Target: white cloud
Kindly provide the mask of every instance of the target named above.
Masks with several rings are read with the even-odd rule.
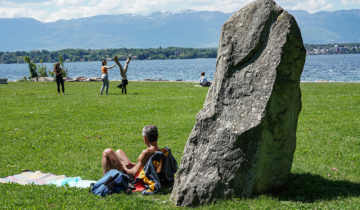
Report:
[[[4,0],[0,0],[0,7],[4,6],[5,7],[12,7],[21,8],[19,7],[27,8],[31,7],[44,6],[53,4],[54,0],[27,0],[29,1],[21,0],[12,1]]]
[[[342,4],[347,6],[350,5],[360,5],[360,0],[341,0],[341,2]]]
[[[131,1],[119,0],[91,0],[86,6],[80,5],[73,5],[65,7],[62,3],[63,8],[59,9],[55,12],[47,16],[43,21],[55,21],[59,19],[69,19],[81,17],[85,17],[104,14],[114,14],[129,13],[146,15],[156,11],[166,11],[177,12],[187,10],[204,10],[215,11],[232,12],[237,10],[253,0],[201,0],[173,0],[169,1],[161,0],[135,0]],[[67,0],[68,3],[71,0]]]
[[[303,10],[313,13],[311,12],[316,12],[322,10],[329,10],[333,9],[334,6],[333,5],[329,0],[307,0],[303,1],[295,3],[294,4],[293,6],[290,6],[290,9],[295,10]]]
[[[46,17],[47,12],[45,11],[40,10],[36,10],[29,8],[12,8],[0,7],[0,18],[13,18],[26,17],[30,17],[35,19],[42,20],[45,15]],[[24,16],[24,14],[33,14],[30,16]]]
[[[97,4],[98,1],[96,0],[90,0],[88,3],[88,5],[93,5]]]
[[[220,11],[227,13],[236,11],[254,0],[133,0],[129,1],[123,0],[16,0],[12,1],[8,0],[0,0],[0,17],[29,17],[48,22],[63,19],[68,19],[86,17],[107,14],[118,14],[129,13],[146,15],[156,11],[162,11],[177,12],[187,10],[197,10]],[[343,5],[343,8],[349,8],[356,7],[350,5],[356,5],[360,6],[360,0],[305,0],[301,1],[295,0],[277,0],[278,4],[286,9],[299,10],[304,10],[310,12],[315,12],[323,10],[343,9],[339,6]]]
[[[205,10],[214,11],[231,12],[239,10],[247,4],[253,1],[254,0],[239,0],[235,1],[231,0],[217,0],[213,1],[209,1],[209,3],[207,4],[192,5],[192,9],[197,10]]]
[[[62,6],[77,5],[79,5],[83,3],[83,0],[53,0],[53,2],[55,5]]]

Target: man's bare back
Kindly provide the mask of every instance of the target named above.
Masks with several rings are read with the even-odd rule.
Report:
[[[145,165],[154,153],[159,150],[157,143],[158,133],[156,126],[149,125],[144,127],[143,132],[143,137],[144,143],[148,148],[142,151],[138,158],[137,163],[132,163],[123,151],[119,149],[115,152],[111,149],[105,149],[102,156],[102,166],[104,174],[111,169],[115,169],[123,171],[135,178],[141,170]]]

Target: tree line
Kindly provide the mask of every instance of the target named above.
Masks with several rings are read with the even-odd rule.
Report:
[[[124,60],[131,54],[135,59],[143,60],[162,59],[182,59],[205,58],[216,58],[217,52],[217,48],[190,48],[170,47],[166,48],[158,47],[160,48],[140,49],[129,49],[125,48],[113,49],[66,49],[55,51],[41,50],[27,51],[5,52],[0,52],[0,63],[24,63],[24,56],[30,57],[28,58],[35,63],[46,62],[51,62],[49,63],[57,62],[59,57],[63,57],[64,61],[70,62],[89,61],[100,61],[104,59],[112,59],[115,55],[119,57],[119,59]]]
[[[63,57],[64,61],[68,62],[91,61],[100,61],[104,59],[112,59],[116,54],[120,60],[125,60],[130,54],[136,59],[142,60],[165,59],[183,59],[206,58],[216,58],[217,54],[217,48],[191,48],[169,47],[165,48],[159,47],[160,48],[140,49],[130,49],[126,48],[110,49],[65,49],[56,51],[40,50],[27,51],[5,52],[0,52],[0,63],[24,63],[24,56],[28,57],[35,63],[47,62],[52,63],[57,62],[59,57]],[[360,43],[346,43],[342,44],[305,44],[305,48],[309,53],[315,50],[330,49],[326,50],[327,54],[332,54],[336,49],[336,53],[342,54],[347,53],[353,54],[360,53]]]

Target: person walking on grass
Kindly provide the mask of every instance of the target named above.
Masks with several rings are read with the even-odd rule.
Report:
[[[63,95],[65,95],[64,90],[65,89],[64,86],[64,82],[62,73],[62,69],[60,67],[60,63],[58,62],[56,63],[55,63],[53,72],[55,73],[57,86],[58,93],[60,96],[60,84],[62,87],[62,91]]]
[[[102,74],[101,78],[102,80],[102,85],[100,93],[101,96],[103,93],[104,88],[106,88],[105,91],[107,96],[108,94],[109,84],[108,73],[108,69],[110,69],[116,66],[115,64],[112,66],[105,66],[107,65],[107,61],[105,60],[102,61],[102,66],[101,70]]]
[[[131,56],[128,57],[126,61],[124,69],[118,60],[117,55],[116,57],[115,55],[114,60],[119,67],[120,68],[120,72],[122,79],[122,80],[121,84],[116,87],[123,89],[122,90],[122,94],[127,94],[127,90],[126,87],[128,84],[127,75],[126,75],[128,67],[129,62],[130,64]]]

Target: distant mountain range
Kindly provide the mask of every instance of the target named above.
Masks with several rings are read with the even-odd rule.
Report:
[[[304,42],[310,44],[318,44],[339,43],[360,42],[360,10],[359,9],[355,10],[342,10],[330,12],[319,12],[312,14],[310,14],[305,11],[289,11],[296,19],[301,30]]]
[[[222,25],[232,14],[226,14],[221,12],[199,11],[187,11],[179,13],[157,12],[146,16],[129,14],[97,16],[86,18],[67,20],[62,20],[50,23],[45,23],[29,18],[22,18],[10,19],[0,18],[0,51],[26,51],[39,49],[56,50],[67,48],[100,49],[111,48],[153,48],[173,46],[198,48],[217,47]],[[322,12],[311,14],[304,11],[288,11],[295,16],[302,31],[303,38],[305,43],[314,43],[318,44],[333,43],[360,42],[360,10],[348,10],[344,11]]]

